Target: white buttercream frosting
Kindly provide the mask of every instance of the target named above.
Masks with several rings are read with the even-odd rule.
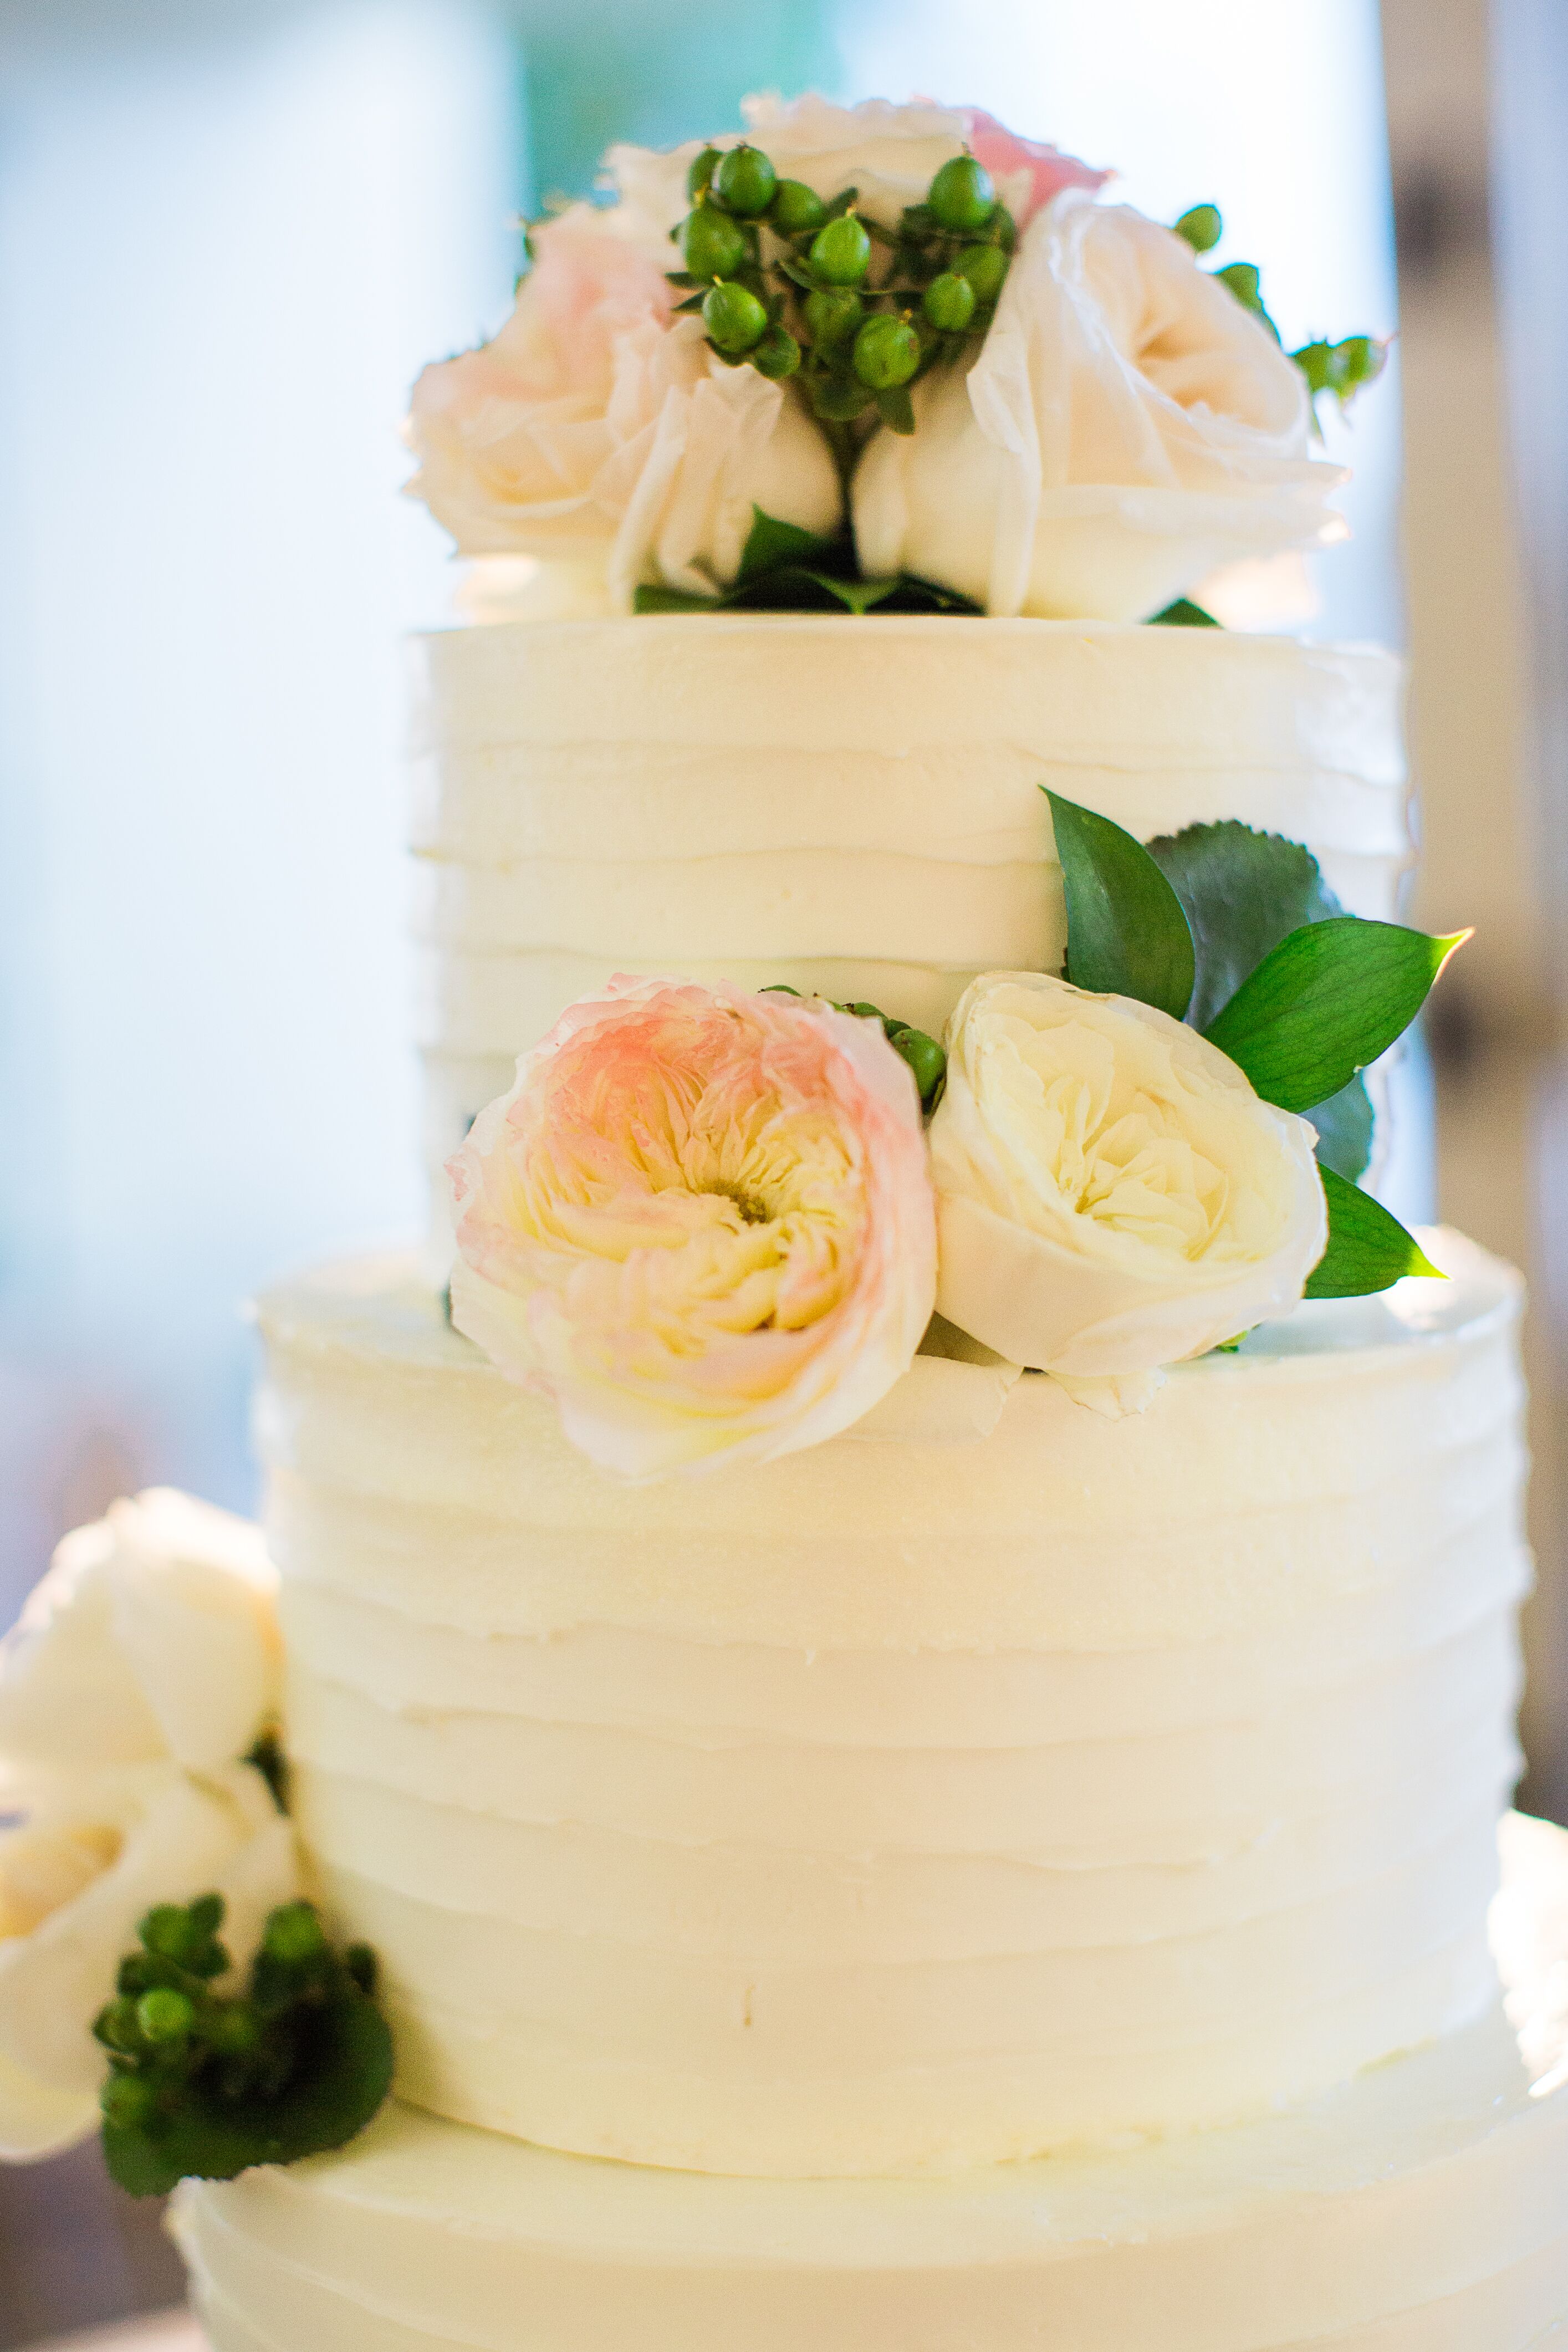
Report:
[[[759,987],[775,982],[882,1009],[937,1033],[968,982],[984,970],[1059,970],[1066,919],[1043,785],[1109,814],[1141,838],[1228,816],[1307,843],[1351,911],[1388,918],[1410,856],[1399,726],[1399,664],[1386,653],[1209,631],[1032,621],[702,614],[623,620],[501,623],[432,634],[415,641],[414,839],[419,856],[420,1037],[430,1076],[429,1153],[437,1163],[568,1004],[622,969]]]
[[[1493,1824],[1513,1771],[1514,1609],[1525,1582],[1511,1278],[1451,1235],[1432,1244],[1458,1278],[1298,1313],[1228,1356],[1180,1367],[1138,1420],[1115,1424],[1082,1412],[1053,1381],[922,1356],[872,1429],[695,1488],[624,1490],[568,1447],[550,1412],[449,1330],[408,1267],[371,1263],[276,1293],[262,1307],[271,1370],[261,1412],[289,1656],[287,1713],[298,1822],[328,1901],[382,1953],[405,2095],[443,2113],[565,2149],[712,2172],[852,2175],[946,2169],[1241,2116],[1317,2092],[1478,2013],[1493,1984],[1480,1926],[1493,1878]]]
[[[1568,1894],[1568,1842],[1559,1831],[1516,1818],[1508,1824],[1497,1943],[1518,2034],[1496,2006],[1439,2044],[1372,2072],[1312,2106],[1223,2130],[927,2181],[719,2180],[562,2157],[393,2105],[344,2154],[182,2191],[176,2222],[216,2352],[524,2352],[538,2345],[596,2352],[902,2352],[917,2346],[1029,2352],[1046,2343],[1093,2352],[1523,2352],[1558,2341],[1568,2307],[1568,2105],[1561,1994]]]

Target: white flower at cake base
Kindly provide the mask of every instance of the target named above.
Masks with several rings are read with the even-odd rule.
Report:
[[[514,1089],[482,1113],[450,1166],[460,1259],[452,1276],[452,1320],[507,1373],[553,1395],[568,1438],[603,1467],[634,1478],[769,1458],[834,1435],[866,1413],[909,1368],[931,1314],[936,1281],[935,1217],[915,1082],[878,1024],[785,994],[754,995],[671,981],[620,979],[569,1009],[541,1045],[520,1061]]]
[[[949,1023],[947,1086],[929,1130],[940,1239],[939,1312],[1010,1360],[1076,1380],[1124,1381],[1202,1352],[1295,1304],[1326,1243],[1326,1215],[1309,1123],[1261,1101],[1238,1066],[1190,1027],[1133,998],[1094,995],[1041,973],[986,974],[968,987]]]
[[[1148,617],[1220,567],[1343,537],[1345,526],[1325,502],[1344,475],[1310,457],[1310,401],[1301,373],[1222,281],[1201,269],[1186,242],[1129,208],[1096,205],[1082,189],[1067,188],[1046,205],[1021,237],[988,332],[972,365],[936,370],[915,391],[916,432],[874,436],[852,483],[853,523],[862,569],[870,576],[908,572],[966,593],[995,615]]]
[[[68,1538],[0,1654],[0,1809],[21,1813],[20,1824],[0,1832],[0,2160],[32,2158],[84,2137],[95,2127],[105,2060],[89,2030],[147,1909],[217,1890],[228,1900],[231,1948],[243,1960],[257,1942],[267,1913],[299,1891],[293,1834],[260,1771],[245,1759],[277,1711],[278,1659],[271,1574],[254,1528],[177,1494],[157,1491],[113,1507],[107,1520]]]
[[[800,181],[827,202],[850,186],[857,191],[857,209],[888,227],[895,227],[904,208],[923,203],[936,171],[968,147],[992,174],[1000,198],[1021,226],[1047,198],[1067,184],[1095,189],[1107,176],[1048,146],[1017,138],[982,110],[921,100],[904,104],[872,99],[849,108],[810,92],[788,103],[775,95],[753,95],[741,102],[745,131],[719,135],[712,143],[721,150],[749,141],[766,152],[780,176]],[[670,152],[619,145],[611,148],[605,163],[626,223],[650,240],[667,236],[688,209],[687,172],[707,142],[693,140]]]
[[[781,387],[748,366],[729,368],[710,351],[697,319],[670,320],[674,293],[664,276],[678,257],[639,236],[622,216],[580,205],[533,232],[537,259],[521,284],[513,315],[489,344],[424,369],[414,386],[408,428],[421,464],[407,488],[428,506],[466,555],[529,555],[600,570],[603,609],[629,609],[635,587],[646,581],[704,595],[734,580],[757,508],[816,533],[831,533],[841,518],[841,492],[832,458],[818,429]]]

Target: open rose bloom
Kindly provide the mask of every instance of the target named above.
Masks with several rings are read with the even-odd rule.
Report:
[[[450,1167],[460,1258],[452,1276],[452,1320],[507,1373],[553,1395],[569,1438],[602,1467],[632,1478],[769,1458],[836,1434],[869,1412],[910,1366],[931,1314],[936,1286],[935,1218],[919,1105],[911,1073],[875,1023],[785,995],[711,990],[674,981],[621,979],[570,1008],[541,1045],[520,1061],[513,1090],[482,1113]]]
[[[423,370],[414,388],[408,429],[421,463],[407,488],[425,502],[465,555],[522,554],[597,570],[605,608],[625,609],[644,580],[706,594],[734,578],[757,506],[814,532],[832,531],[841,516],[841,485],[824,439],[799,404],[751,367],[728,368],[709,350],[696,319],[671,320],[674,294],[664,275],[679,259],[669,244],[636,236],[621,215],[580,205],[534,232],[535,263],[522,282],[512,316],[488,344]]]
[[[1134,999],[1092,994],[1044,974],[997,972],[971,982],[948,1024],[948,1082],[930,1134],[941,1240],[940,1313],[1011,1361],[1081,1380],[1113,1380],[1147,1373],[1207,1349],[1295,1304],[1327,1241],[1326,1209],[1308,1122],[1260,1101],[1239,1068],[1193,1029]]]
[[[1055,194],[1022,236],[990,329],[971,365],[938,369],[916,389],[915,435],[876,434],[852,483],[854,529],[863,570],[880,575],[905,570],[964,592],[992,614],[1143,620],[1219,569],[1328,543],[1345,530],[1326,499],[1345,478],[1340,469],[1310,457],[1310,403],[1302,375],[1262,326],[1174,234],[1127,207],[1096,205],[1080,185]]]
[[[0,1811],[21,1818],[0,1834],[0,2161],[35,2158],[93,2130],[106,2062],[89,2030],[147,1909],[218,1891],[230,1906],[225,1937],[237,1960],[250,1957],[269,1910],[299,1892],[293,1836],[259,1771],[244,1759],[277,1708],[279,1645],[273,1616],[274,1580],[256,1528],[183,1496],[159,1490],[114,1506],[106,1520],[68,1538],[0,1654]]]

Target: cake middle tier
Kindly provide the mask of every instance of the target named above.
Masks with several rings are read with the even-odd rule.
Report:
[[[1512,1280],[1451,1235],[1432,1244],[1458,1278],[1300,1312],[1226,1355],[1179,1367],[1145,1415],[1113,1425],[1028,1375],[1004,1399],[981,1367],[925,1358],[859,1431],[761,1469],[627,1489],[570,1450],[547,1403],[513,1387],[447,1326],[409,1267],[373,1263],[288,1288],[263,1305],[270,1371],[260,1419],[289,1659],[287,1727],[298,1819],[323,1898],[382,1954],[403,2096],[444,2114],[565,2150],[716,2173],[849,2176],[950,2168],[1247,2116],[1322,2089],[1471,2015],[1493,1990],[1484,1933],[1498,1816],[1513,1773],[1514,1611],[1525,1582]]]
[[[474,626],[415,640],[414,835],[430,1160],[437,1166],[567,1004],[622,969],[759,987],[774,982],[879,1008],[938,1034],[968,979],[988,969],[1059,970],[1065,939],[1064,899],[1043,787],[1101,811],[1142,838],[1228,818],[1306,844],[1350,912],[1387,919],[1410,856],[1399,723],[1400,665],[1386,653],[1202,630],[1051,622],[740,614]]]

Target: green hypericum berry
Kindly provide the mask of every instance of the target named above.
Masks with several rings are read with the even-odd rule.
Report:
[[[823,222],[826,208],[822,201],[810,186],[797,180],[784,179],[778,183],[768,211],[768,218],[779,234],[789,238],[817,230]]]
[[[810,254],[810,267],[817,277],[829,286],[852,287],[860,285],[867,275],[871,256],[871,241],[862,223],[848,213],[826,224],[813,240]]]
[[[137,2023],[145,2041],[156,2044],[178,2040],[189,2032],[194,2018],[193,2005],[187,1995],[172,1988],[153,1988],[141,1996],[137,2003]]]
[[[1217,279],[1227,286],[1236,298],[1248,309],[1256,310],[1261,308],[1260,274],[1257,265],[1239,260],[1214,273]]]
[[[277,1908],[267,1917],[263,1938],[263,1950],[271,1959],[294,1964],[316,1958],[326,1948],[326,1936],[319,1915],[310,1903],[300,1900]]]
[[[699,200],[710,187],[715,171],[721,159],[721,151],[710,144],[695,158],[689,168],[687,177],[687,192],[694,203]]]
[[[848,341],[858,329],[863,315],[863,305],[858,293],[847,288],[820,289],[809,293],[803,305],[805,322],[814,346],[828,348]]]
[[[911,1067],[922,1101],[925,1102],[944,1075],[946,1067],[946,1055],[941,1045],[927,1034],[913,1028],[902,1028],[893,1034],[891,1040],[895,1049]]]
[[[207,2036],[214,2052],[225,2056],[240,2056],[248,2054],[257,2047],[262,2038],[261,2021],[256,2011],[245,2000],[221,2003],[212,2013],[207,2029]]]
[[[796,338],[779,324],[769,328],[748,355],[753,365],[765,376],[773,380],[784,380],[797,373],[801,363],[801,348]]]
[[[852,363],[857,378],[874,391],[887,390],[907,383],[918,371],[922,356],[919,336],[908,321],[888,313],[869,319],[859,331],[853,346]]]
[[[766,213],[779,184],[775,168],[764,152],[744,143],[725,152],[714,174],[714,189],[733,212],[747,218]]]
[[[687,217],[682,229],[682,250],[688,272],[702,280],[727,278],[744,265],[751,253],[745,232],[737,221],[715,206],[700,204]]]
[[[142,2046],[142,2037],[138,2021],[136,2000],[129,1995],[120,1995],[99,2012],[93,2028],[95,2037],[107,2048],[123,2053],[133,2053]]]
[[[720,352],[734,357],[750,352],[765,334],[768,325],[768,312],[760,300],[746,288],[735,283],[718,283],[707,292],[702,305],[703,322],[711,340]]]
[[[1210,251],[1219,242],[1223,233],[1223,223],[1220,212],[1213,204],[1197,205],[1185,212],[1174,225],[1174,233],[1187,242],[1195,253],[1201,255]]]
[[[931,324],[945,332],[962,332],[967,328],[977,305],[976,289],[969,278],[956,272],[944,272],[926,288],[923,299],[924,313]]]
[[[143,2075],[126,2074],[113,2075],[105,2083],[100,2093],[100,2107],[106,2122],[112,2126],[127,2129],[143,2128],[152,2121],[158,2108],[159,2094],[153,2083]]]
[[[993,245],[974,245],[962,248],[954,264],[954,270],[973,287],[977,303],[990,303],[996,299],[1005,280],[1009,265],[1008,257],[1000,247]]]
[[[995,188],[989,174],[972,155],[955,157],[939,168],[931,184],[926,201],[940,227],[955,233],[971,233],[988,226],[998,205]]]

